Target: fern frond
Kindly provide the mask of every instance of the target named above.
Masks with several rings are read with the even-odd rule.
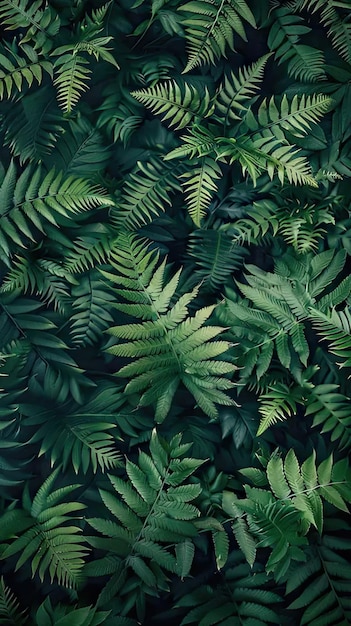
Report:
[[[194,523],[200,513],[197,507],[192,503],[202,489],[198,486],[184,481],[204,462],[183,456],[190,446],[181,444],[181,436],[175,436],[169,444],[159,438],[154,429],[150,444],[150,455],[140,451],[138,463],[126,462],[126,474],[130,482],[116,476],[109,475],[114,494],[100,489],[102,500],[116,519],[108,531],[109,536],[124,539],[123,544],[114,543],[110,552],[118,556],[120,567],[124,570],[131,568],[136,576],[149,587],[157,586],[154,572],[153,563],[163,570],[185,576],[189,572],[194,551],[189,537],[195,536],[197,532]],[[100,532],[106,533],[106,524],[104,519],[95,518],[87,522]],[[135,554],[136,560],[132,559]]]
[[[116,293],[133,304],[115,304],[116,308],[128,314],[148,321],[148,328],[153,326],[146,339],[140,339],[140,324],[132,325],[111,327],[109,333],[118,338],[130,336],[131,340],[111,346],[107,351],[117,356],[132,357],[133,361],[119,370],[118,375],[130,379],[126,386],[126,392],[141,393],[141,405],[156,403],[156,420],[161,421],[166,417],[173,397],[180,382],[186,386],[206,413],[213,417],[218,414],[214,404],[233,404],[232,400],[220,390],[234,386],[229,380],[210,376],[212,364],[216,364],[217,358],[229,349],[229,341],[211,341],[222,331],[222,327],[203,326],[204,321],[208,318],[211,312],[211,307],[198,310],[193,318],[189,316],[188,306],[196,296],[198,289],[184,294],[171,305],[171,301],[179,284],[180,271],[166,282],[166,261],[156,269],[157,256],[145,251],[138,241],[133,236],[121,235],[118,241],[118,249],[111,256],[111,262],[115,275],[102,271],[103,275],[123,287],[114,289]],[[228,371],[236,369],[228,363]],[[202,363],[202,371],[197,368]]]
[[[103,171],[111,155],[110,149],[106,145],[100,133],[88,122],[86,118],[82,117],[77,120],[69,120],[67,126],[60,135],[55,144],[55,151],[46,161],[47,169],[54,167],[66,176],[72,175],[78,177],[90,179],[99,172]]]
[[[342,450],[350,445],[351,431],[350,399],[340,392],[338,385],[325,383],[314,387],[309,396],[306,408],[306,415],[311,415],[313,418],[313,426],[321,428],[321,432],[329,433],[331,441],[338,441],[338,445]]]
[[[83,56],[76,54],[68,53],[58,57],[54,64],[54,71],[55,73],[54,84],[57,89],[57,95],[58,103],[65,113],[71,113],[74,108],[77,104],[82,94],[88,90],[88,85],[91,74],[91,70],[88,66],[88,62]]]
[[[311,308],[310,313],[310,318],[313,325],[322,339],[329,342],[329,349],[331,353],[342,358],[342,362],[338,364],[341,367],[351,367],[351,315],[348,307],[342,311],[336,311],[334,308],[328,316],[317,309]]]
[[[215,116],[222,121],[225,128],[231,124],[233,120],[241,121],[241,115],[247,110],[260,86],[263,79],[263,74],[269,55],[267,54],[262,57],[250,66],[239,68],[238,75],[231,71],[230,76],[225,76],[224,82],[219,89],[215,99]]]
[[[58,138],[65,126],[65,122],[56,103],[55,95],[51,87],[45,86],[23,95],[19,101],[13,102],[11,107],[4,117],[5,137],[5,144],[9,146],[12,154],[19,159],[21,165],[27,161],[41,162],[52,152]]]
[[[346,19],[342,19],[337,10],[339,8],[349,9],[349,4],[346,2],[331,0],[324,2],[321,0],[297,0],[296,4],[296,8],[301,9],[307,9],[314,13],[318,12],[320,17],[321,23],[326,26],[328,35],[331,39],[333,45],[347,63],[351,62],[351,28]]]
[[[180,625],[192,624],[199,626],[226,626],[237,624],[253,623],[257,621],[255,616],[259,614],[259,623],[263,625],[280,623],[280,619],[277,606],[281,600],[277,594],[267,589],[267,577],[255,566],[251,569],[249,565],[243,562],[242,554],[235,550],[230,554],[227,568],[222,573],[222,581],[215,586],[204,585],[197,588],[184,595],[177,601],[176,608],[184,608],[187,612]]]
[[[71,213],[78,213],[98,206],[111,205],[112,201],[104,193],[102,189],[89,183],[82,179],[68,177],[64,179],[61,173],[57,173],[53,170],[46,174],[39,165],[34,171],[31,167],[26,167],[20,176],[16,179],[16,166],[12,161],[0,185],[1,211],[2,218],[1,225],[2,234],[1,245],[6,252],[9,238],[23,249],[25,240],[36,240],[39,232],[45,232],[45,222],[57,225],[54,215],[55,213],[66,217]]]
[[[306,550],[306,562],[293,565],[290,569],[286,587],[287,598],[291,597],[292,600],[288,608],[294,615],[296,611],[302,612],[301,620],[310,626],[342,626],[350,621],[351,605],[347,591],[350,585],[351,575],[347,557],[347,551],[349,547],[344,541],[339,539],[338,533],[332,528],[326,531],[320,541],[309,546]]]
[[[226,281],[229,276],[235,271],[240,268],[244,260],[246,253],[245,249],[238,245],[232,243],[231,239],[224,231],[216,230],[199,230],[194,231],[189,240],[188,253],[192,258],[196,264],[195,275],[204,286],[208,286],[209,290],[218,290]]]
[[[53,484],[58,474],[57,470],[50,475],[39,489],[31,502],[29,498],[29,515],[27,529],[23,530],[20,525],[18,532],[14,526],[10,532],[10,536],[5,538],[10,542],[3,545],[1,558],[6,559],[19,553],[20,555],[17,560],[16,569],[20,569],[29,559],[33,576],[37,573],[42,583],[47,573],[51,580],[56,579],[59,584],[69,588],[75,587],[81,579],[83,565],[87,550],[78,537],[81,530],[78,526],[66,525],[77,519],[76,515],[72,515],[86,506],[77,502],[61,502],[65,495],[73,491],[77,485],[52,491]]]
[[[60,20],[56,11],[50,6],[41,9],[42,4],[41,0],[36,0],[33,2],[30,0],[0,0],[0,21],[6,30],[10,30],[25,29],[25,34],[21,41],[21,45],[31,41],[35,49],[39,49],[43,52],[48,52],[52,47],[52,37],[57,34],[60,27]]]
[[[25,615],[26,611],[20,611],[19,603],[17,599],[13,593],[5,584],[4,578],[1,576],[0,583],[0,617],[1,621],[4,626],[23,626],[27,623],[27,619]]]
[[[72,291],[72,295],[74,299],[71,320],[71,334],[73,343],[77,346],[92,345],[96,343],[104,332],[113,321],[113,319],[109,310],[110,294],[102,288],[100,279],[95,275],[91,273],[82,277],[78,285],[73,287]]]
[[[258,110],[257,118],[254,117],[251,111],[246,115],[245,121],[252,132],[257,131],[264,137],[285,139],[284,130],[288,131],[296,137],[302,137],[311,130],[311,125],[317,123],[321,118],[330,108],[332,101],[330,98],[322,94],[315,94],[311,96],[301,96],[295,95],[291,101],[284,95],[279,106],[273,96],[269,100],[264,99]],[[267,135],[268,130],[273,135]]]
[[[184,70],[185,73],[204,63],[214,63],[216,59],[226,55],[227,46],[234,51],[234,33],[239,35],[242,39],[247,40],[243,21],[254,27],[256,26],[254,15],[246,2],[242,0],[223,0],[219,2],[215,0],[206,0],[202,2],[191,1],[181,6],[177,9],[191,15],[184,18],[183,23],[186,30],[186,38],[188,42],[188,61]]]
[[[52,466],[61,463],[64,471],[71,466],[76,474],[81,470],[84,474],[91,470],[95,473],[99,470],[103,472],[119,466],[121,461],[121,457],[116,446],[116,425],[113,420],[114,415],[121,405],[122,400],[119,392],[108,386],[103,386],[85,401],[84,407],[66,403],[63,407],[58,406],[54,409],[33,410],[30,404],[22,407],[27,427],[35,427],[35,431],[30,442],[35,443],[40,442],[39,456],[45,455],[49,457]]]
[[[150,222],[154,216],[165,210],[165,208],[171,204],[170,196],[174,191],[178,191],[180,186],[176,176],[175,168],[167,164],[161,163],[159,160],[153,159],[145,163],[138,161],[135,168],[126,179],[123,186],[120,197],[117,199],[116,206],[111,212],[112,220],[119,230],[123,225],[123,229],[132,230]]]
[[[220,168],[217,164],[214,159],[207,157],[197,160],[196,166],[192,168],[191,172],[187,172],[181,175],[181,178],[186,180],[183,184],[188,211],[195,225],[199,228],[203,219],[217,189],[217,185],[215,181],[221,177],[222,173]]]
[[[66,283],[63,279],[65,277],[65,273],[61,265],[42,259],[35,261],[28,257],[24,257],[18,256],[15,260],[13,265],[8,273],[5,277],[2,285],[0,291],[4,293],[15,291],[34,293],[38,294],[47,304],[53,304],[54,308],[62,313],[64,313],[69,300],[69,294]]]
[[[261,395],[260,398],[259,411],[262,416],[259,427],[257,432],[257,436],[261,436],[264,432],[278,421],[282,421],[293,415],[296,411],[296,402],[300,399],[298,391],[297,393],[286,385],[282,383],[276,385],[272,385],[265,394]]]
[[[74,43],[61,46],[52,51],[52,55],[58,57],[54,63],[54,67],[55,75],[54,84],[57,88],[57,95],[58,101],[61,107],[65,112],[70,113],[77,104],[82,94],[87,91],[91,73],[91,68],[87,67],[88,61],[82,54],[85,53],[92,55],[98,60],[101,58],[119,69],[118,64],[106,46],[111,41],[112,37],[96,37],[95,32],[101,30],[101,27],[96,28],[82,29],[82,39]]]
[[[212,114],[213,107],[211,105],[211,97],[206,86],[200,93],[193,85],[185,83],[179,85],[176,81],[172,80],[165,83],[160,83],[142,90],[131,92],[131,94],[134,98],[152,111],[155,115],[162,115],[162,122],[167,120],[170,127],[175,126],[176,130],[182,129],[198,118],[202,119]]]
[[[106,225],[101,223],[93,224],[81,226],[80,231],[80,235],[77,239],[73,240],[69,249],[67,249],[66,257],[64,261],[64,268],[69,273],[81,273],[93,267],[95,263],[105,263],[108,259],[115,242],[116,238],[113,234],[111,229]]]
[[[24,56],[19,55],[17,46],[8,44],[3,47],[0,51],[0,99],[9,98],[14,95],[15,90],[21,92],[25,83],[30,87],[35,79],[39,86],[43,78],[43,72],[47,72],[52,78],[53,70],[52,65],[49,61],[39,58],[35,50],[30,46],[25,44],[21,45],[21,50],[24,54]]]
[[[275,58],[279,60],[279,64],[286,62],[289,75],[294,78],[298,78],[304,81],[314,82],[322,80],[325,76],[324,66],[325,62],[323,51],[302,43],[300,43],[300,36],[308,34],[311,30],[302,17],[292,14],[288,7],[280,7],[274,11],[274,20],[270,30],[267,43],[270,49],[275,52]]]

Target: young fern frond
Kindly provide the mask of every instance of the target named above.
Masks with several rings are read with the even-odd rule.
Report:
[[[166,261],[156,268],[159,256],[144,250],[144,243],[129,235],[120,235],[116,248],[111,255],[111,263],[114,273],[102,271],[104,277],[121,287],[114,287],[113,291],[127,302],[113,304],[118,310],[143,321],[139,323],[115,326],[108,330],[110,334],[123,341],[109,348],[108,352],[116,356],[134,359],[118,371],[118,376],[130,379],[125,388],[125,392],[141,394],[140,405],[156,404],[155,419],[160,422],[167,416],[173,398],[180,383],[184,384],[207,415],[214,417],[218,415],[216,403],[229,405],[234,403],[225,392],[235,385],[222,374],[230,374],[235,369],[231,363],[216,358],[226,352],[230,346],[229,342],[221,340],[211,341],[223,331],[222,327],[205,325],[213,310],[213,305],[198,310],[194,317],[190,317],[188,307],[198,294],[198,288],[175,299],[175,293],[179,283],[181,270],[169,279]]]
[[[54,84],[57,89],[57,95],[58,103],[65,113],[71,113],[79,101],[82,94],[88,90],[91,73],[91,69],[87,66],[89,62],[83,56],[78,54],[66,53],[58,57],[54,64],[54,69],[55,73]]]
[[[83,55],[84,52],[95,57],[98,60],[102,59],[113,65],[119,70],[119,66],[106,45],[111,41],[112,37],[96,37],[92,34],[91,39],[81,40],[75,43],[64,45],[57,48],[51,54],[57,57],[54,66],[55,77],[54,84],[57,89],[57,98],[60,105],[64,112],[71,113],[79,101],[82,94],[88,90],[88,86],[91,76],[91,69],[87,66],[89,62]],[[85,37],[89,37],[89,32]]]
[[[247,41],[244,22],[255,28],[256,26],[254,15],[245,0],[206,0],[200,3],[195,0],[180,6],[178,10],[190,15],[182,19],[186,30],[186,37],[188,44],[188,61],[183,73],[187,72],[202,64],[213,63],[222,56],[226,56],[227,47],[234,51],[234,33]]]
[[[165,83],[159,83],[146,89],[131,92],[131,95],[139,102],[148,108],[156,115],[162,115],[162,121],[166,121],[170,127],[174,126],[176,131],[187,126],[194,120],[200,121],[211,114],[213,110],[210,93],[205,86],[201,92],[189,83],[179,84],[173,80]]]

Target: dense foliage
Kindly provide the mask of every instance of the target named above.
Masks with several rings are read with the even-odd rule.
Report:
[[[0,0],[0,106],[1,124],[0,195],[0,431],[0,623],[5,626],[125,626],[169,624],[203,626],[262,626],[267,625],[346,626],[351,624],[350,466],[348,460],[351,438],[351,279],[348,268],[351,251],[350,185],[351,163],[351,1],[323,0],[110,0]]]

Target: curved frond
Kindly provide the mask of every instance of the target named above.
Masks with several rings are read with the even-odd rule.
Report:
[[[252,27],[256,26],[254,16],[248,4],[243,0],[205,0],[201,2],[192,1],[180,6],[178,10],[190,15],[184,18],[183,23],[186,29],[186,38],[188,42],[188,61],[183,73],[185,73],[204,63],[214,63],[216,59],[226,55],[226,48],[234,49],[234,33],[246,41],[245,21]]]
[[[6,254],[8,252],[9,240],[23,248],[26,240],[34,241],[38,239],[38,233],[45,233],[45,223],[57,224],[54,215],[67,217],[71,213],[78,213],[98,206],[111,205],[112,201],[102,189],[82,179],[71,177],[64,178],[61,173],[57,173],[53,170],[46,174],[42,168],[38,167],[34,170],[30,167],[25,168],[17,179],[15,165],[12,161],[1,183],[0,189],[1,209],[1,227],[2,235],[0,243]]]
[[[211,96],[205,86],[201,92],[189,83],[179,84],[173,80],[165,83],[160,83],[142,90],[131,92],[131,95],[139,102],[148,108],[155,114],[162,115],[162,122],[167,120],[170,127],[175,126],[176,130],[181,129],[189,125],[192,120],[197,118],[201,119],[210,115],[213,108],[211,105]]]
[[[52,65],[49,61],[39,58],[35,50],[31,46],[24,44],[21,47],[21,52],[25,54],[22,57],[18,52],[18,48],[14,45],[9,45],[0,48],[0,99],[6,98],[10,99],[16,91],[21,92],[25,83],[30,87],[35,80],[40,86],[43,76],[43,72],[47,72],[52,77],[53,70]]]
[[[271,50],[275,52],[275,58],[281,63],[286,62],[289,75],[304,81],[315,82],[324,79],[326,75],[324,70],[325,60],[322,50],[313,47],[300,42],[301,36],[308,34],[311,30],[302,17],[290,12],[289,7],[280,7],[274,11],[274,20],[270,29],[268,40],[268,45]]]
[[[215,104],[215,113],[218,118],[223,121],[224,127],[230,126],[233,120],[241,120],[241,114],[245,113],[259,89],[261,83],[262,83],[264,71],[269,55],[267,54],[262,57],[250,66],[239,68],[238,75],[231,71],[230,76],[225,76],[224,82],[219,89],[216,95]]]
[[[145,163],[138,161],[135,168],[126,179],[122,188],[121,193],[116,202],[116,206],[111,212],[113,222],[120,228],[132,230],[150,222],[152,218],[162,212],[171,204],[170,195],[179,190],[180,186],[176,176],[175,168],[156,159],[153,159]]]

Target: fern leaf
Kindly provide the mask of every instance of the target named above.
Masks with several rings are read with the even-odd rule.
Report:
[[[73,343],[77,346],[89,345],[93,345],[101,338],[102,334],[109,326],[113,322],[113,318],[109,310],[109,293],[103,289],[97,276],[92,273],[89,275],[83,276],[78,285],[73,287],[72,294],[74,298],[73,309],[71,319],[71,334]]]
[[[191,15],[184,18],[183,23],[186,29],[186,36],[188,43],[188,61],[183,73],[205,63],[213,63],[221,56],[226,56],[226,48],[234,49],[234,33],[238,34],[242,39],[246,40],[244,20],[253,27],[256,27],[254,15],[246,2],[242,0],[224,0],[220,3],[214,0],[205,0],[201,2],[188,2],[177,9]]]
[[[111,412],[117,410],[121,404],[121,398],[118,392],[108,387],[102,387],[85,402],[84,411],[81,406],[73,406],[58,407],[54,410],[33,411],[29,406],[23,406],[22,410],[25,416],[25,422],[28,427],[36,427],[31,442],[40,442],[39,456],[45,454],[50,456],[51,464],[62,463],[64,470],[72,466],[75,473],[101,470],[106,471],[120,465],[121,457],[116,447],[113,432],[116,427],[111,418]],[[108,406],[106,402],[106,395],[109,399]]]
[[[272,385],[269,389],[268,392],[260,396],[260,401],[259,412],[263,415],[256,435],[259,436],[278,421],[283,421],[296,412],[296,401],[292,394],[290,389],[285,385],[281,383],[281,384]]]
[[[264,71],[269,55],[265,55],[249,67],[240,68],[237,77],[233,71],[229,76],[225,76],[224,82],[221,86],[216,96],[215,103],[216,108],[215,111],[216,117],[223,121],[224,128],[230,125],[233,120],[242,120],[242,114],[246,112],[261,84]]]
[[[323,52],[311,46],[300,43],[300,37],[307,34],[311,31],[302,17],[291,14],[288,7],[282,7],[274,10],[274,21],[270,29],[268,40],[268,45],[270,49],[275,51],[275,57],[280,63],[287,62],[288,73],[292,77],[311,82],[321,81],[325,76],[324,66],[325,62]]]
[[[0,196],[2,200],[1,210],[3,218],[2,227],[4,242],[10,237],[20,246],[24,247],[23,239],[29,238],[33,240],[33,233],[37,230],[44,232],[44,222],[57,225],[53,212],[66,217],[70,212],[75,213],[98,206],[111,205],[112,201],[104,193],[102,189],[83,180],[70,177],[63,179],[62,174],[56,174],[53,169],[45,175],[40,167],[34,170],[30,167],[25,168],[15,183],[16,169],[12,162],[3,180],[0,189]]]
[[[25,615],[25,611],[20,611],[19,603],[17,599],[13,593],[5,584],[4,578],[1,576],[0,583],[0,617],[2,622],[4,626],[23,626],[27,623],[27,619]]]
[[[155,115],[162,115],[162,122],[167,120],[170,127],[174,126],[178,130],[188,126],[193,119],[208,117],[212,113],[211,98],[207,88],[204,88],[203,93],[199,93],[195,87],[190,84],[178,85],[174,80],[164,83],[160,83],[146,89],[130,92],[134,98],[152,111]]]
[[[321,428],[321,432],[328,433],[332,441],[338,441],[338,445],[342,449],[346,447],[350,444],[351,430],[351,417],[349,405],[349,398],[340,392],[338,385],[332,384],[322,384],[314,387],[309,395],[306,410],[306,415],[313,415],[313,426]]]
[[[114,257],[120,260],[120,264],[113,262],[116,275],[103,273],[115,282],[128,287],[116,291],[128,300],[133,299],[137,304],[117,305],[118,309],[151,322],[153,327],[147,338],[139,339],[142,326],[137,325],[135,337],[132,324],[126,329],[122,326],[122,336],[118,327],[112,327],[109,332],[117,337],[129,335],[134,338],[130,341],[121,343],[108,349],[111,354],[134,357],[133,361],[119,370],[118,375],[131,379],[126,387],[126,391],[132,393],[141,393],[141,405],[154,403],[156,398],[160,398],[157,408],[157,421],[164,419],[180,380],[184,383],[203,409],[213,415],[217,414],[215,403],[230,404],[231,400],[221,390],[234,386],[229,380],[209,376],[212,362],[216,363],[217,358],[228,349],[229,343],[225,341],[210,341],[221,331],[220,327],[207,326],[200,331],[201,317],[204,322],[208,318],[209,309],[200,310],[195,318],[189,317],[188,306],[197,294],[197,289],[183,295],[172,306],[171,301],[178,284],[180,271],[164,286],[166,262],[156,269],[157,257],[144,251],[133,237],[124,236],[119,239],[120,253]],[[192,367],[203,362],[203,371],[197,371]],[[147,327],[149,332],[151,326],[150,322]],[[199,346],[198,336],[202,340]],[[151,261],[145,265],[146,259]]]
[[[21,165],[27,161],[35,161],[39,162],[48,156],[53,149],[61,132],[63,131],[65,124],[60,111],[56,104],[55,95],[50,86],[43,86],[27,94],[23,94],[19,102],[13,102],[11,108],[5,116],[6,122],[5,141],[14,156],[18,157]]]
[[[193,561],[195,552],[194,544],[188,539],[176,545],[176,556],[177,572],[183,582],[185,577],[189,575]]]
[[[333,545],[336,539],[331,532],[326,532],[320,543],[308,547],[306,563],[299,563],[299,572],[297,572],[296,565],[292,568],[287,585],[288,596],[294,592],[298,592],[298,596],[289,605],[289,611],[303,610],[301,622],[315,626],[321,625],[340,626],[349,622],[350,606],[347,592],[350,582],[351,573],[345,558],[345,553],[341,554],[337,547]]]
[[[180,186],[175,174],[174,168],[163,164],[153,158],[150,162],[143,163],[138,161],[135,170],[127,177],[122,190],[120,198],[117,199],[116,207],[111,213],[113,221],[120,230],[121,227],[132,230],[150,222],[154,216],[158,216],[165,208],[171,204],[170,195],[174,192],[179,190]]]
[[[78,536],[81,531],[80,527],[64,524],[77,518],[71,514],[86,507],[82,503],[75,502],[58,504],[59,500],[67,493],[75,489],[78,485],[71,485],[66,489],[50,492],[57,475],[55,470],[46,480],[39,489],[31,503],[32,526],[10,542],[2,552],[2,558],[7,558],[20,552],[16,567],[16,570],[30,560],[33,577],[37,571],[41,582],[48,573],[51,581],[55,578],[59,584],[69,588],[76,586],[81,579],[84,560],[87,550],[84,544],[80,542]]]
[[[81,96],[88,88],[88,83],[92,72],[88,66],[88,61],[80,55],[64,54],[57,59],[54,64],[54,71],[55,73],[54,84],[57,89],[57,95],[58,103],[65,113],[71,113],[74,108],[77,104]]]
[[[320,119],[328,110],[332,102],[331,99],[321,94],[310,96],[294,96],[290,103],[284,94],[280,104],[280,110],[274,97],[263,101],[259,108],[256,124],[250,116],[249,124],[250,130],[255,130],[259,128],[271,130],[275,137],[284,139],[283,130],[287,130],[297,137],[302,137],[311,130],[311,124],[317,123]]]
[[[342,358],[342,362],[338,365],[341,367],[350,367],[351,363],[351,317],[347,307],[344,311],[337,312],[333,309],[330,315],[326,315],[316,309],[311,308],[310,313],[311,320],[319,335],[325,340],[329,342],[329,348],[331,352],[337,356]]]
[[[55,10],[51,7],[47,6],[43,9],[40,8],[42,4],[41,0],[35,0],[34,2],[27,0],[1,0],[0,5],[0,19],[3,26],[8,30],[24,29],[25,33],[22,39],[21,45],[31,41],[35,49],[39,49],[43,52],[47,52],[51,49],[52,45],[51,37],[57,34],[60,26],[60,20]]]
[[[200,229],[201,221],[206,213],[206,211],[210,205],[214,194],[217,190],[217,186],[215,180],[220,178],[222,174],[221,170],[215,161],[208,157],[204,157],[198,162],[197,166],[193,168],[191,172],[182,174],[180,177],[187,180],[183,184],[188,211],[195,225]]]
[[[25,44],[20,47],[26,56],[19,56],[17,48],[13,45],[5,46],[0,52],[0,99],[6,98],[10,99],[14,91],[22,91],[25,82],[30,88],[34,80],[40,85],[42,81],[44,70],[52,77],[52,66],[50,62],[39,58],[35,50]]]

